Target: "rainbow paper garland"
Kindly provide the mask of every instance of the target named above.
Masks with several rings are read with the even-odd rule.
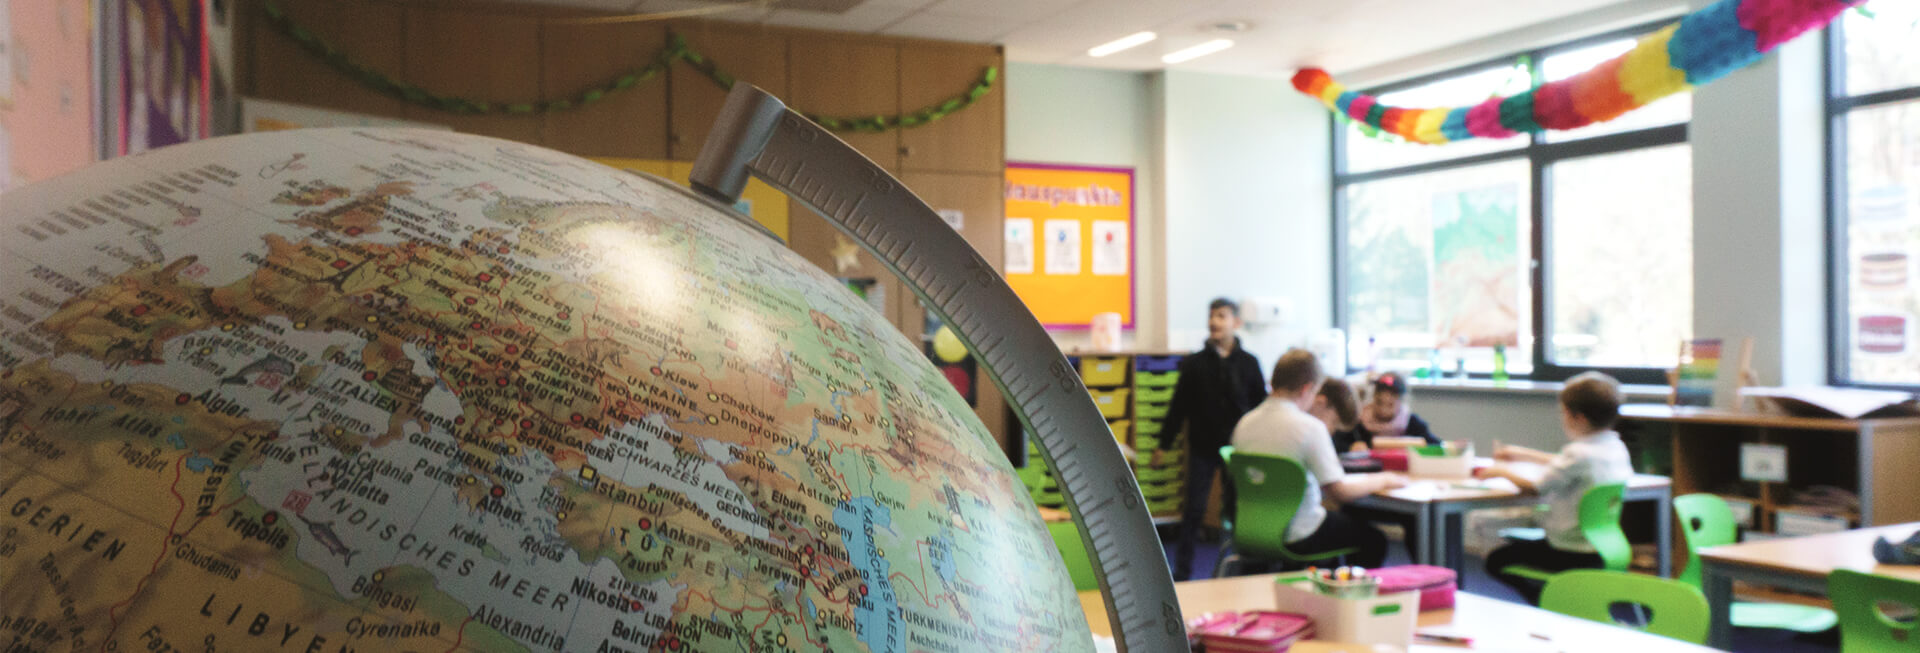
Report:
[[[1418,143],[1441,144],[1475,138],[1499,138],[1550,130],[1569,130],[1612,119],[1664,97],[1702,85],[1755,62],[1780,45],[1829,22],[1845,10],[1866,0],[1721,0],[1639,40],[1631,51],[1572,77],[1547,83],[1511,97],[1496,96],[1471,107],[1433,108],[1403,108],[1380,104],[1375,97],[1348,90],[1320,68],[1301,69],[1292,79],[1295,88],[1352,119]]]

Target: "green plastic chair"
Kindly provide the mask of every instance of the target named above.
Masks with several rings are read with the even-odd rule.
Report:
[[[1228,446],[1221,451],[1237,495],[1235,513],[1229,529],[1234,555],[1241,559],[1274,560],[1303,564],[1339,558],[1358,552],[1358,547],[1346,547],[1323,551],[1305,552],[1292,550],[1285,541],[1287,528],[1300,507],[1309,482],[1308,472],[1299,462],[1283,457],[1249,453],[1235,453]],[[1223,564],[1216,572],[1225,571]]]
[[[1882,611],[1877,604],[1884,602],[1904,604],[1909,615],[1920,610],[1920,582],[1912,581],[1836,568],[1828,577],[1828,592],[1839,618],[1841,638],[1841,653],[1877,653],[1883,651],[1920,651],[1920,620],[1905,616],[1897,618]]]
[[[1631,628],[1653,634],[1697,644],[1705,644],[1709,632],[1710,610],[1706,598],[1698,588],[1679,581],[1652,576],[1601,570],[1571,570],[1551,576],[1542,592],[1541,607],[1549,611],[1625,628]],[[1626,603],[1652,612],[1639,612],[1647,618],[1644,627],[1621,624],[1611,614],[1612,605]]]
[[[1070,521],[1047,522],[1048,529],[1064,560],[1076,591],[1099,590],[1098,581],[1093,569],[1091,560],[1075,523]]]
[[[1686,566],[1677,579],[1697,587],[1702,587],[1702,564],[1698,553],[1700,549],[1734,543],[1737,539],[1737,528],[1732,511],[1724,499],[1716,495],[1701,493],[1676,497],[1673,502],[1674,512],[1684,534],[1687,558]],[[1781,629],[1802,633],[1826,632],[1838,623],[1838,617],[1833,611],[1818,607],[1783,603],[1735,602],[1730,608],[1730,623],[1736,627]]]
[[[1595,485],[1584,494],[1579,506],[1579,522],[1583,534],[1602,559],[1606,571],[1626,572],[1631,562],[1631,545],[1620,526],[1625,483]],[[1545,582],[1555,576],[1555,572],[1523,565],[1515,565],[1504,568],[1505,573]]]

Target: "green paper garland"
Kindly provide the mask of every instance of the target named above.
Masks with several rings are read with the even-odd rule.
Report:
[[[737,79],[717,67],[712,60],[690,48],[683,37],[671,32],[669,43],[648,63],[602,84],[591,87],[568,98],[529,102],[501,103],[435,94],[417,85],[395,79],[352,59],[331,44],[295,22],[275,0],[266,0],[264,7],[267,17],[279,31],[338,71],[379,92],[412,103],[447,112],[474,115],[494,114],[527,115],[577,109],[656,78],[675,61],[685,62],[724,90],[730,90]],[[838,117],[809,113],[805,115],[827,129],[834,131],[874,132],[925,125],[967,107],[990,91],[998,76],[997,66],[984,68],[981,78],[964,93],[913,112],[894,116]]]

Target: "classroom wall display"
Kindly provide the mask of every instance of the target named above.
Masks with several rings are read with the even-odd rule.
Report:
[[[1118,313],[1126,327],[1133,326],[1133,169],[1029,163],[1009,163],[1005,174],[1005,278],[1044,325],[1053,329],[1087,329],[1095,314]]]
[[[103,60],[107,82],[105,110],[111,124],[112,156],[125,155],[212,136],[212,64],[206,0],[121,0],[106,3],[103,21],[106,27],[107,57]]]
[[[94,77],[90,64],[92,28],[89,0],[0,0],[0,191],[74,170],[92,162],[95,149],[92,115]]]
[[[756,178],[749,178],[747,186],[735,208],[765,227],[783,242],[788,241],[790,232],[787,196]],[[639,171],[665,178],[682,186],[688,186],[693,163],[689,162],[660,160],[602,157],[588,157],[592,160],[616,168]]]

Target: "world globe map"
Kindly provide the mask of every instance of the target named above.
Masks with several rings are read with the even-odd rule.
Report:
[[[738,215],[665,182],[524,144],[437,131],[360,129],[273,132],[181,145],[111,162],[0,196],[0,639],[5,651],[1069,651],[1092,650],[1086,622],[1054,544],[996,442],[925,355],[844,286]]]

